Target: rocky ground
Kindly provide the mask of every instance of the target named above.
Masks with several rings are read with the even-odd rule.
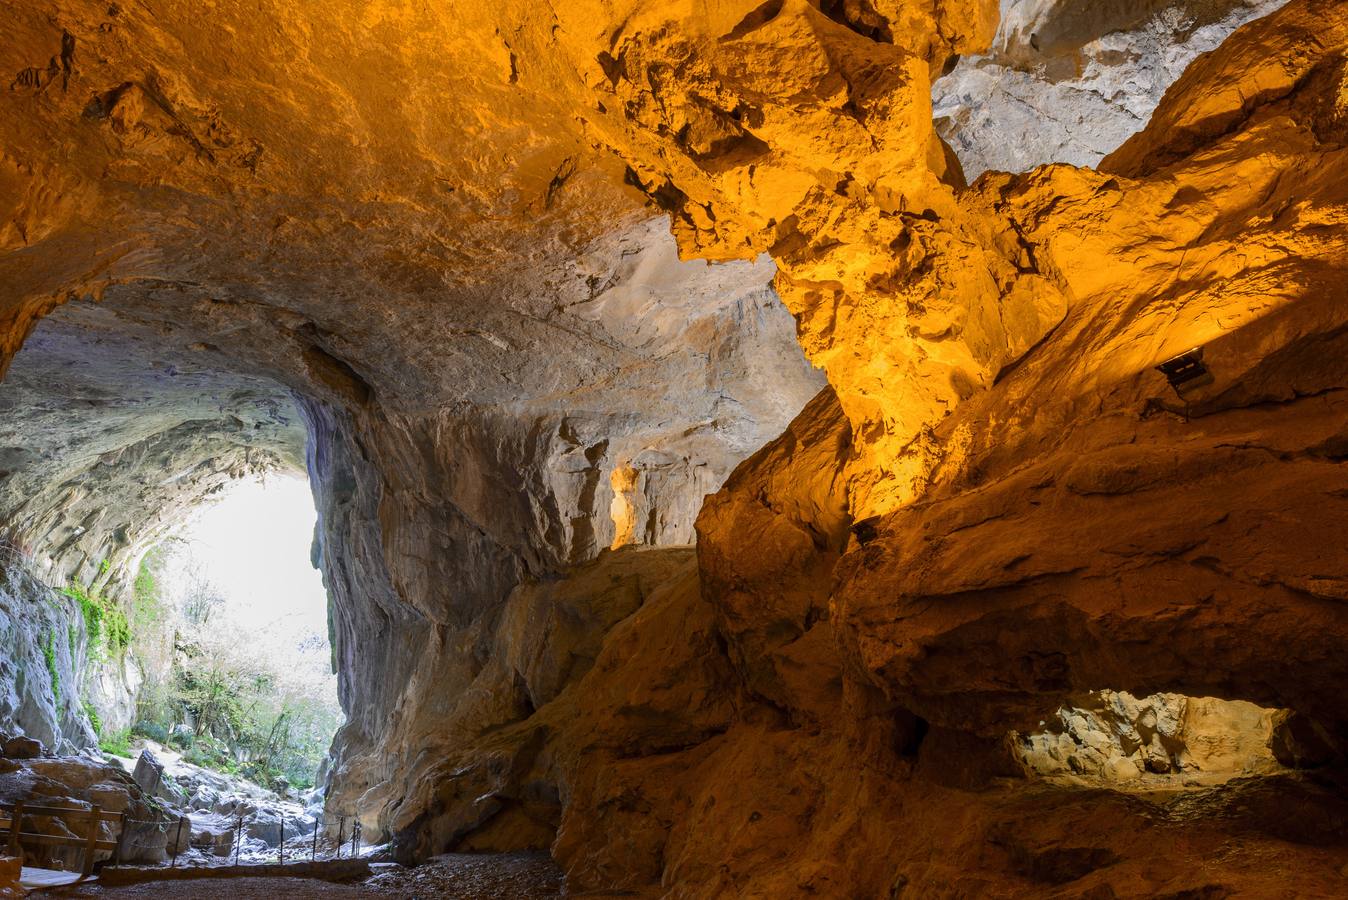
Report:
[[[137,741],[137,758],[114,757],[115,761],[155,795],[185,813],[190,840],[179,861],[187,865],[226,865],[238,860],[243,863],[277,859],[280,844],[289,843],[292,857],[302,849],[307,855],[313,843],[303,839],[313,834],[322,814],[321,791],[311,791],[303,794],[290,788],[284,797],[245,778],[217,772],[186,762],[180,753],[151,740]],[[330,852],[330,840],[326,840],[323,849]],[[154,775],[156,768],[162,772],[161,778]]]
[[[452,854],[434,858],[412,870],[392,865],[361,883],[337,884],[305,878],[232,878],[224,880],[148,883],[130,887],[106,888],[93,885],[73,890],[37,894],[33,896],[108,898],[164,898],[170,900],[226,895],[243,900],[273,900],[277,898],[365,898],[392,897],[401,900],[539,900],[572,895],[564,894],[562,873],[546,854],[515,853],[474,855]],[[616,895],[585,894],[594,897]]]
[[[4,7],[0,217],[0,372],[10,371],[0,424],[0,522],[47,573],[123,591],[139,553],[235,471],[304,462],[321,516],[313,557],[326,576],[345,725],[334,744],[327,800],[408,864],[459,851],[550,851],[573,890],[659,891],[674,897],[1325,897],[1345,894],[1348,640],[1348,467],[1348,6],[1339,0],[1094,3],[1083,0],[750,0],[664,4],[633,0],[251,3],[114,4],[47,0]],[[39,643],[3,672],[15,708],[53,687]],[[54,730],[71,726],[68,699],[35,717]],[[9,632],[47,643],[48,627]]]

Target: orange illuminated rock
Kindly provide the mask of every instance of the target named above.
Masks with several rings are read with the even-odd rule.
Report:
[[[1324,895],[1342,891],[1348,565],[1337,524],[1348,515],[1348,101],[1348,5],[1298,0],[1238,31],[1173,84],[1149,125],[1093,169],[1060,164],[966,180],[932,123],[932,79],[993,41],[999,5],[988,0],[800,0],[367,3],[348,0],[198,10],[193,4],[90,6],[55,0],[6,11],[0,147],[0,370],[9,367],[0,445],[0,522],[67,574],[124,567],[148,538],[240,466],[297,464],[302,444],[322,514],[315,555],[327,578],[347,723],[336,742],[327,803],[410,862],[450,850],[551,849],[577,891],[622,889],[689,897]],[[1079,724],[1034,747],[1092,769],[1069,785],[1033,777],[1056,768],[1015,748],[1099,692],[1130,697],[1115,736]],[[1177,394],[1155,365],[1196,348],[1211,376]],[[1110,11],[1055,3],[1043,16],[1113,23]],[[1254,778],[1186,785],[1186,775],[1245,765]],[[1166,741],[1192,734],[1189,772]]]

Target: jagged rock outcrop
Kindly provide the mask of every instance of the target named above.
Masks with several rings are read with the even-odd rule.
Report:
[[[0,733],[26,736],[49,747],[71,751],[92,744],[96,739],[82,708],[78,689],[83,671],[83,624],[76,604],[48,586],[32,572],[31,562],[9,545],[0,542]]]
[[[1018,753],[1023,764],[1038,775],[1093,778],[1116,782],[1132,782],[1151,774],[1185,773],[1185,784],[1243,775],[1256,775],[1277,769],[1272,743],[1275,715],[1251,703],[1165,694],[1136,698],[1125,692],[1106,691],[1083,698],[1077,705],[1061,708],[1043,732],[1018,736]]]
[[[934,82],[932,101],[937,130],[959,158],[965,176],[970,182],[985,171],[1021,172],[1052,162],[1093,167],[1132,135],[1144,128],[1164,93],[1199,55],[1215,50],[1237,27],[1282,7],[1287,0],[1199,0],[1195,2],[1093,2],[1089,0],[1002,0],[998,30],[988,51],[961,57],[949,72]]]
[[[97,840],[119,844],[120,859],[129,863],[164,862],[169,854],[186,849],[190,829],[185,824],[180,833],[178,826],[183,817],[146,794],[121,767],[85,756],[10,758],[0,757],[0,802],[10,805],[21,802],[34,806],[87,810],[94,806],[107,813],[125,814],[125,819],[101,821]],[[82,847],[25,847],[31,863],[76,868],[84,863]],[[55,816],[33,815],[24,818],[24,831],[67,837],[74,836],[64,819]],[[99,864],[110,859],[115,851],[99,850],[94,853]]]
[[[65,479],[159,508],[186,507],[241,463],[288,464],[298,453],[298,422],[322,518],[316,553],[330,592],[343,704],[328,813],[358,816],[404,860],[449,850],[550,847],[577,890],[658,887],[674,896],[1322,895],[1342,882],[1345,509],[1345,49],[1348,11],[1329,0],[1294,0],[1202,56],[1167,92],[1150,125],[1093,168],[990,173],[969,185],[932,119],[932,80],[995,40],[987,1],[269,7],[266,37],[238,10],[209,21],[174,6],[15,11],[15,40],[0,56],[19,75],[0,109],[22,124],[5,146],[0,353],[10,354],[44,314],[33,348],[106,339],[78,360],[145,400],[88,414],[109,465],[78,457],[52,429],[51,460],[15,456],[5,484],[26,485],[19,540],[73,549],[61,572],[82,572],[106,548],[129,549],[153,532],[114,541],[107,516],[69,539]],[[1279,709],[1266,725],[1276,758],[1321,766],[1150,796],[1029,778],[1015,739],[1098,690],[1186,695],[1186,709],[1217,708],[1209,697]],[[1044,53],[1114,65],[1101,26],[1118,7],[1073,20],[1078,4],[1033,5],[1063,25]],[[71,403],[21,356],[13,364],[16,436]],[[1134,716],[1116,730],[1157,771],[1175,735]],[[1153,368],[1200,346],[1211,379],[1178,393]],[[189,459],[198,478],[131,488],[159,459]],[[1201,15],[1222,23],[1262,6],[1204,4]],[[1263,740],[1263,712],[1239,723],[1236,747]],[[637,206],[639,197],[670,214],[672,239]],[[219,28],[248,65],[223,64]]]

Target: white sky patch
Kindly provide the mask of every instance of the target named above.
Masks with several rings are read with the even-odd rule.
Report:
[[[190,555],[201,565],[204,574],[223,594],[226,602],[213,614],[228,620],[259,640],[259,650],[280,649],[293,650],[301,641],[316,635],[327,645],[327,600],[320,573],[310,565],[310,550],[317,517],[308,480],[301,476],[272,474],[265,479],[242,480],[228,489],[224,499],[202,511],[180,534]]]

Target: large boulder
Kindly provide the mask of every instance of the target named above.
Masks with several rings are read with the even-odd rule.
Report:
[[[194,810],[213,810],[220,801],[220,795],[215,789],[200,783],[192,792],[188,801],[189,807]]]
[[[228,857],[233,850],[236,832],[235,823],[225,817],[212,814],[198,814],[191,817],[192,822],[190,840],[191,847],[218,857]]]
[[[6,739],[3,746],[3,756],[10,759],[25,760],[34,759],[44,755],[45,749],[40,741],[24,736],[17,736]]]
[[[17,900],[25,895],[26,891],[20,886],[22,859],[17,857],[0,856],[0,900]]]
[[[272,807],[263,807],[258,809],[250,816],[244,819],[244,833],[249,838],[260,841],[269,847],[276,847],[285,840],[312,833],[316,824],[313,818],[294,809],[284,809]]]

